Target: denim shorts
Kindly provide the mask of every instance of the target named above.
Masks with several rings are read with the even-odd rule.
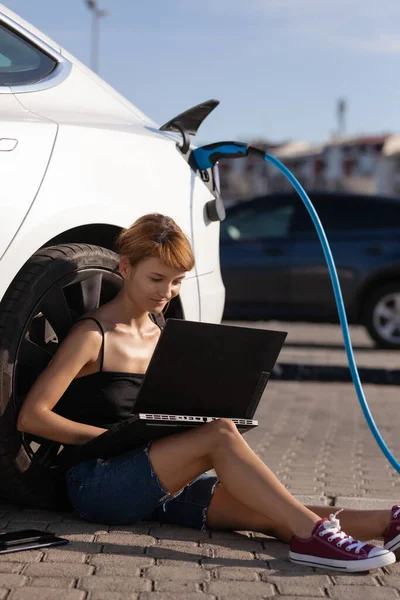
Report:
[[[99,459],[90,460],[77,464],[66,473],[67,492],[72,505],[81,517],[88,521],[110,525],[132,524],[142,520],[152,520],[180,525],[207,531],[206,523],[208,507],[216,485],[219,481],[218,477],[207,472],[200,475],[175,494],[171,495],[163,488],[152,466],[149,456],[150,443],[106,461]]]

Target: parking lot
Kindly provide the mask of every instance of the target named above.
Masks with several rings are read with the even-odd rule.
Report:
[[[87,600],[164,599],[276,598],[400,599],[400,563],[387,569],[351,576],[292,565],[287,559],[288,547],[262,534],[218,532],[207,533],[148,522],[129,527],[106,527],[81,521],[69,513],[55,513],[1,504],[0,527],[4,530],[28,528],[47,528],[70,539],[71,543],[64,547],[9,554],[0,557],[0,599],[15,600]],[[245,324],[288,331],[288,337],[273,378],[268,384],[256,415],[261,426],[246,434],[247,441],[293,493],[304,502],[363,508],[389,508],[400,501],[400,476],[383,457],[364,420],[353,385],[346,378],[347,368],[339,326],[269,322]],[[366,383],[364,390],[378,427],[396,457],[400,458],[399,413],[399,387],[388,383],[383,375],[398,370],[399,352],[375,351],[362,328],[352,327],[351,332],[358,365],[371,380],[379,375],[383,383]]]

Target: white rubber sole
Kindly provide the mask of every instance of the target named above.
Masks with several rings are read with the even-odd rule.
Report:
[[[393,552],[400,548],[400,534],[399,534],[384,546],[384,548]]]
[[[379,568],[390,565],[396,562],[396,556],[390,551],[381,554],[370,558],[357,560],[339,560],[329,559],[303,554],[295,553],[289,550],[289,561],[306,566],[342,571],[353,572],[361,572]]]

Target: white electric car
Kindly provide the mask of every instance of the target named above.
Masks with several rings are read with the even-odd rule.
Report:
[[[190,238],[196,256],[196,267],[185,280],[179,299],[169,308],[169,316],[219,323],[223,312],[224,290],[219,269],[219,213],[214,204],[220,201],[215,170],[199,173],[191,166],[189,137],[216,105],[216,100],[201,104],[169,121],[162,129],[56,43],[0,4],[0,383],[0,495],[11,501],[43,507],[62,506],[64,499],[62,478],[51,465],[60,445],[16,431],[16,416],[29,387],[49,361],[76,318],[112,297],[120,287],[121,277],[115,272],[117,257],[113,250],[113,243],[119,231],[144,213],[159,212],[173,217]]]

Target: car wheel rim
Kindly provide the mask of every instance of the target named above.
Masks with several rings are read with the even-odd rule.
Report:
[[[43,297],[39,299],[31,313],[20,337],[13,377],[13,402],[16,415],[32,383],[49,362],[74,322],[83,314],[96,308],[116,295],[122,285],[122,277],[117,273],[109,270],[98,268],[85,268],[65,276],[50,287]],[[21,434],[23,445],[33,461],[44,466],[50,466],[54,457],[61,448],[60,444],[43,440],[29,434]]]
[[[375,330],[380,337],[387,342],[393,344],[400,344],[400,293],[393,293],[385,296],[376,304],[373,313],[373,325]]]

